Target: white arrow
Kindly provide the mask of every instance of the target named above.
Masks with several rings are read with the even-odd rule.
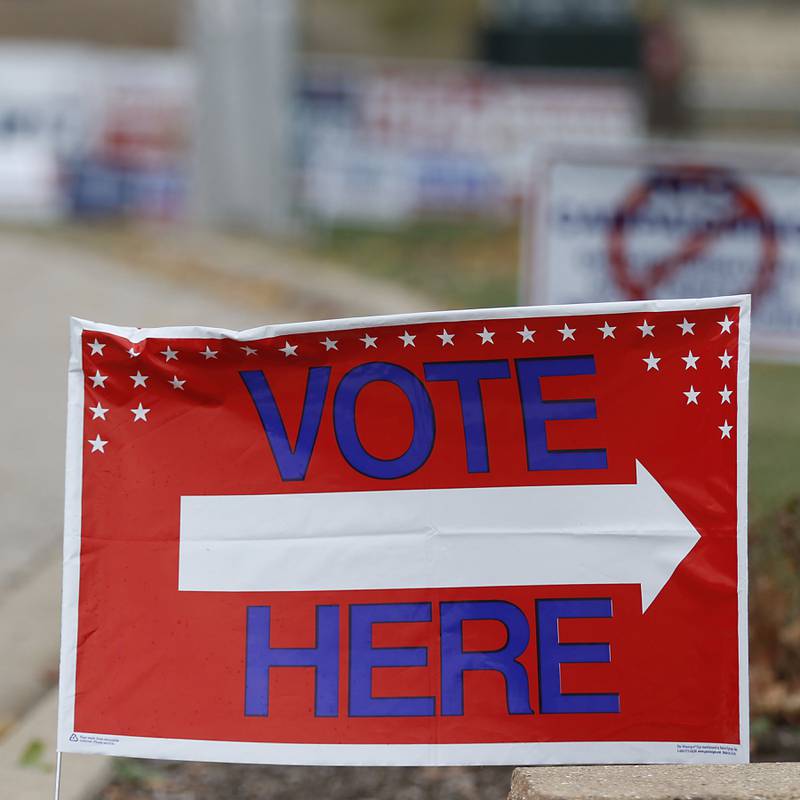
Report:
[[[635,484],[512,487],[225,496],[186,496],[181,498],[179,589],[191,591],[275,591],[533,585],[640,584],[645,611],[699,538],[697,531],[655,479],[637,462]]]

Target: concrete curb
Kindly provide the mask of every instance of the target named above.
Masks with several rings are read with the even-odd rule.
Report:
[[[58,691],[48,687],[57,671],[60,629],[61,563],[60,553],[54,553],[44,562],[24,576],[0,598],[0,651],[8,655],[3,664],[3,678],[0,687],[0,795],[18,800],[38,800],[52,796],[55,776]],[[60,800],[86,800],[100,790],[110,776],[110,759],[105,757],[65,756]]]
[[[14,656],[4,660],[0,693],[0,734],[37,701],[54,681],[57,673],[60,632],[61,559],[59,554],[53,554],[42,564],[5,593],[0,600],[0,650]]]
[[[53,796],[55,774],[57,711],[58,703],[57,690],[53,689],[26,715],[0,743],[0,791],[11,791],[6,796],[15,800],[40,800]],[[63,759],[60,800],[86,800],[100,790],[108,781],[111,771],[111,758],[103,756],[65,755]]]
[[[527,767],[514,769],[509,800],[797,800],[800,796],[800,763],[762,763],[739,765],[678,765]]]

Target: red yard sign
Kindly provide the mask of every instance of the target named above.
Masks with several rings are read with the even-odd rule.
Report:
[[[397,764],[746,761],[747,727],[745,495],[749,300],[734,298],[453,312],[282,325],[239,332],[199,328],[134,329],[73,320],[70,377],[64,601],[59,746],[63,751],[156,757],[290,763]]]

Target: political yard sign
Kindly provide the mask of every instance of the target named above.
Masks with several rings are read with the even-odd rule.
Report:
[[[566,148],[553,151],[536,169],[534,200],[524,222],[525,239],[522,272],[524,302],[561,303],[612,300],[711,296],[744,292],[752,296],[754,354],[774,358],[800,359],[800,160],[781,154],[765,154],[742,148],[659,145],[639,148]]]
[[[225,761],[342,764],[686,762],[734,763],[748,760],[746,576],[746,470],[749,297],[447,312],[269,326],[241,332],[199,327],[137,329],[73,320],[70,371],[59,749],[69,752]]]

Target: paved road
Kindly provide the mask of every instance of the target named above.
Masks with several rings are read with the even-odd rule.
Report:
[[[33,234],[0,232],[0,274],[2,281],[0,324],[0,357],[3,397],[0,416],[0,596],[56,547],[62,534],[62,516],[68,338],[68,318],[72,315],[99,321],[142,326],[192,323],[237,328],[302,318],[303,311],[284,306],[245,307],[211,296],[207,288],[193,288],[190,274],[179,280],[135,270],[113,260]]]

